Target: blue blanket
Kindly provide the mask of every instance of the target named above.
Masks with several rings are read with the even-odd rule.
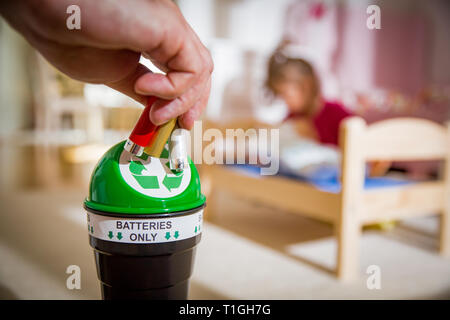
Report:
[[[319,189],[327,192],[336,193],[340,191],[341,185],[337,174],[333,174],[329,171],[325,172],[323,171],[311,176],[302,176],[288,171],[280,167],[279,173],[277,175],[304,182],[310,183]],[[411,180],[388,177],[365,177],[364,189],[369,189],[400,186],[415,183]],[[259,166],[235,164],[227,166],[253,176],[258,176],[263,178],[268,176],[260,176],[260,170]],[[324,168],[324,170],[332,170],[329,168]]]

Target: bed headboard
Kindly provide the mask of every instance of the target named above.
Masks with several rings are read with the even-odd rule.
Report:
[[[361,117],[353,117],[343,121],[340,134],[340,145],[343,151],[348,146],[349,139],[358,146],[358,150],[354,150],[365,160],[423,160],[444,159],[450,156],[450,123],[446,126],[441,125],[430,120],[415,118],[395,118],[381,121],[368,125]]]
[[[361,117],[352,117],[343,121],[340,127],[339,143],[342,151],[341,171],[342,194],[342,207],[347,210],[358,208],[359,194],[363,190],[365,173],[365,163],[369,160],[422,160],[445,159],[445,169],[443,180],[446,186],[445,198],[450,200],[450,125],[443,126],[429,120],[413,118],[395,118],[381,121],[368,125]]]

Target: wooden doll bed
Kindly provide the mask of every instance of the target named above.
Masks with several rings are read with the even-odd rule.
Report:
[[[368,126],[362,118],[353,117],[344,121],[341,126],[339,139],[342,156],[340,190],[333,192],[321,189],[309,183],[295,180],[281,176],[254,176],[242,173],[225,165],[209,165],[202,168],[202,183],[205,187],[208,199],[208,214],[214,214],[214,193],[226,190],[238,195],[255,201],[333,224],[338,242],[336,270],[338,278],[349,281],[359,275],[359,240],[361,236],[362,226],[389,220],[398,220],[419,216],[432,215],[437,213],[441,215],[440,227],[440,251],[442,255],[450,256],[450,125],[446,127],[424,119],[408,118],[388,119]],[[389,187],[364,189],[365,163],[370,160],[429,160],[442,158],[445,162],[445,169],[442,179],[436,181],[418,182],[397,185]]]

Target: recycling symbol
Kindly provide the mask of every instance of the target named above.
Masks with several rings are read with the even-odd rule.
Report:
[[[160,186],[157,175],[147,175],[142,173],[146,170],[142,162],[131,161],[130,166],[130,171],[140,186],[145,189],[159,189]],[[183,172],[175,172],[171,170],[174,176],[169,176],[169,174],[165,175],[162,181],[162,185],[166,187],[170,191],[175,188],[178,188],[181,184],[183,176]],[[169,162],[166,162],[166,166],[170,169]]]
[[[167,146],[160,158],[156,158],[145,155],[137,157],[125,151],[120,155],[119,165],[122,176],[127,184],[137,191],[149,196],[154,197],[163,198],[176,196],[185,190],[190,182],[191,172],[189,166],[180,173],[170,169]]]

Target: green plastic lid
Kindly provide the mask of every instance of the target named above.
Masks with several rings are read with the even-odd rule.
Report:
[[[99,211],[126,214],[142,214],[165,213],[189,210],[201,206],[205,203],[205,198],[201,191],[199,175],[190,158],[189,167],[180,173],[170,170],[169,166],[167,145],[160,158],[154,158],[146,155],[137,157],[124,150],[125,140],[114,146],[106,152],[96,166],[91,178],[89,194],[84,204],[87,208]]]

